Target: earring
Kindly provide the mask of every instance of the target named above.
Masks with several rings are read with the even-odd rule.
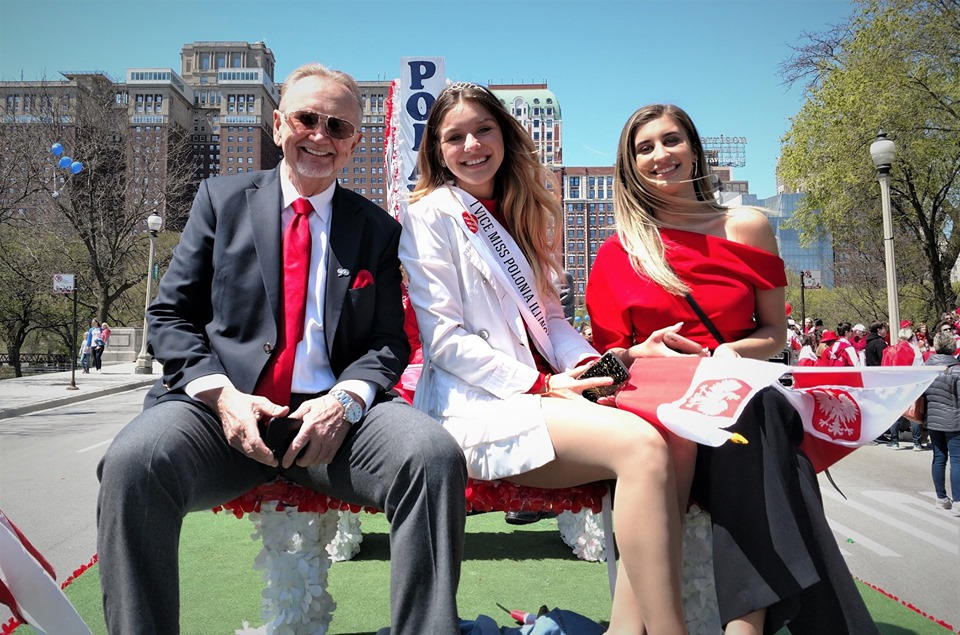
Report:
[[[440,167],[445,169],[447,167],[445,162],[441,157],[440,162]]]

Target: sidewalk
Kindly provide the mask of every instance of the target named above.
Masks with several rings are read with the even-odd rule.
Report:
[[[46,409],[87,400],[153,384],[161,375],[162,370],[160,364],[155,361],[152,375],[135,375],[135,361],[111,365],[104,365],[101,374],[93,370],[88,374],[83,374],[78,367],[75,376],[75,384],[78,390],[70,390],[71,371],[35,375],[28,377],[0,380],[0,419],[10,418]]]

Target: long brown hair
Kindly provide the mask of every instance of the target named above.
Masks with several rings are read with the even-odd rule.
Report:
[[[498,200],[508,226],[508,230],[520,247],[532,268],[541,294],[557,294],[550,274],[562,275],[562,270],[553,256],[562,230],[562,215],[559,197],[559,187],[552,173],[539,163],[535,146],[527,131],[510,115],[497,97],[489,90],[476,84],[456,83],[443,90],[437,98],[431,109],[422,138],[417,161],[419,180],[410,197],[411,203],[454,180],[454,176],[442,163],[440,128],[447,114],[460,103],[473,102],[487,110],[494,118],[501,131],[504,147],[504,158],[495,176],[494,195]],[[553,192],[547,186],[552,184]]]
[[[659,228],[671,226],[656,218],[655,210],[668,210],[672,214],[722,214],[726,212],[715,200],[716,188],[699,135],[689,115],[679,107],[669,104],[650,104],[635,111],[627,121],[620,135],[614,174],[614,214],[619,238],[636,272],[648,278],[673,294],[682,295],[689,290],[673,271],[667,262]],[[633,141],[637,131],[647,123],[668,115],[677,122],[686,135],[696,160],[691,177],[697,199],[669,195],[656,190],[638,170]]]

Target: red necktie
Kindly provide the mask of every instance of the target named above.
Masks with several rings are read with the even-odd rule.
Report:
[[[283,323],[273,355],[262,373],[255,392],[266,397],[278,405],[289,405],[294,362],[297,346],[303,337],[305,320],[306,292],[309,276],[311,253],[311,239],[308,216],[314,210],[311,202],[303,197],[293,201],[294,217],[283,235],[283,295],[280,308]]]

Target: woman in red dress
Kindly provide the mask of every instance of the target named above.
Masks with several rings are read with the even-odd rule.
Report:
[[[714,357],[746,357],[765,360],[783,350],[786,330],[784,308],[785,273],[771,226],[762,212],[752,208],[723,208],[717,202],[700,137],[688,115],[673,105],[649,105],[634,112],[621,133],[615,170],[614,196],[618,233],[600,248],[586,290],[597,350],[631,347],[657,329],[682,320],[681,334],[711,350]],[[732,429],[751,440],[748,445],[698,446],[692,496],[713,515],[714,565],[721,620],[727,633],[773,633],[786,624],[794,633],[869,634],[878,632],[860,597],[824,516],[815,471],[799,447],[804,434],[799,415],[774,388],[759,392]],[[671,445],[683,457],[689,441],[673,438]],[[693,467],[674,461],[679,471]],[[676,482],[690,481],[682,472]]]

